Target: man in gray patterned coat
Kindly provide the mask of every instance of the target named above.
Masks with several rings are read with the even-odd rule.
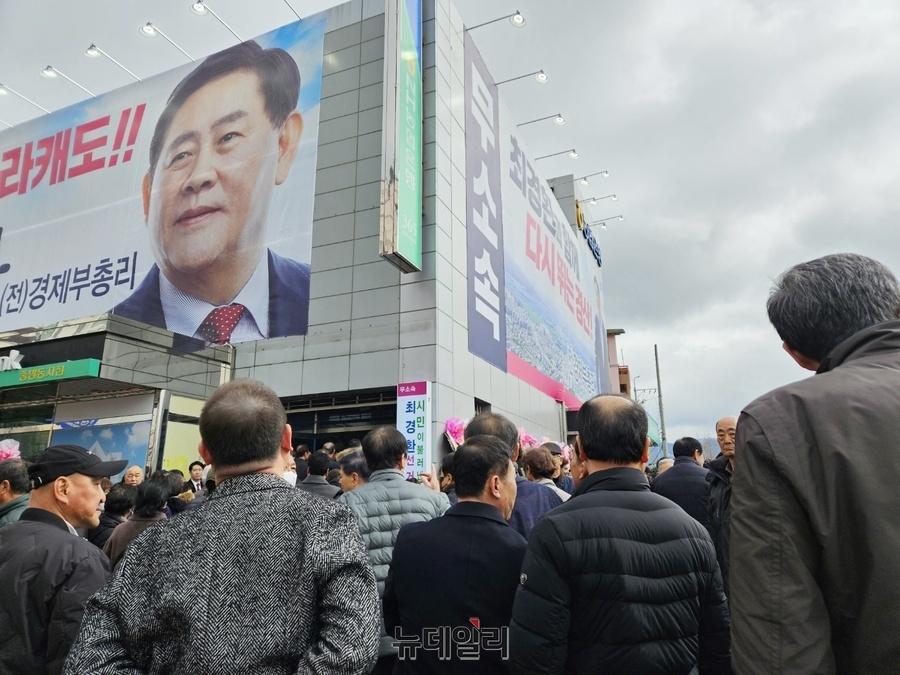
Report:
[[[67,660],[65,673],[83,675],[106,673],[253,673],[257,675],[299,673],[367,673],[376,659],[381,622],[375,578],[353,514],[345,506],[292,488],[282,477],[291,448],[291,432],[282,404],[269,386],[250,380],[237,380],[220,387],[206,403],[200,415],[200,457],[214,466],[217,488],[200,507],[149,527],[132,543],[111,581],[89,600],[81,630]],[[185,541],[200,542],[195,546],[184,546]]]

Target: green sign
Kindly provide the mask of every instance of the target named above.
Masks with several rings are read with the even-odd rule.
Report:
[[[422,21],[421,0],[399,0],[400,56],[398,60],[397,105],[397,145],[398,217],[396,253],[417,269],[422,269],[422,139],[423,111],[422,44]]]
[[[86,377],[95,377],[99,376],[101,361],[97,359],[84,359],[0,372],[0,387],[7,387],[56,381]]]

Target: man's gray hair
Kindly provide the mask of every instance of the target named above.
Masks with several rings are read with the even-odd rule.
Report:
[[[834,347],[860,330],[900,317],[900,286],[895,276],[882,264],[868,257],[856,254],[843,253],[826,256],[791,267],[776,280],[767,303],[768,316],[778,334],[788,347],[813,360],[821,362]]]

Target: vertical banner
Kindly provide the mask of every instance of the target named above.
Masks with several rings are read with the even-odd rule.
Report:
[[[431,422],[431,391],[429,382],[400,383],[397,388],[397,427],[404,435],[407,441],[407,449],[406,478],[415,478],[423,471],[430,471],[430,459],[432,443]]]
[[[469,351],[504,371],[507,367],[507,352],[503,222],[501,204],[499,117],[497,87],[467,31],[465,37],[466,173],[466,188],[468,339]]]
[[[386,12],[385,99],[383,122],[383,159],[380,254],[406,272],[420,271],[422,264],[422,151],[423,99],[422,58],[422,17],[421,0],[396,0],[388,3]]]

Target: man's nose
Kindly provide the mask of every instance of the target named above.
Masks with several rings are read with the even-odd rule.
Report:
[[[201,151],[198,155],[190,175],[185,182],[183,186],[183,192],[188,193],[196,193],[203,189],[207,189],[214,186],[217,182],[218,178],[214,159],[209,152]]]

